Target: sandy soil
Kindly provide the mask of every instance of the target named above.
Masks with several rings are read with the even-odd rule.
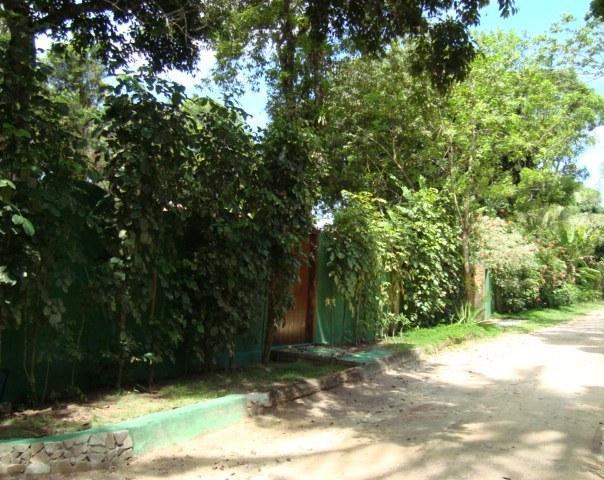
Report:
[[[527,335],[504,335],[493,340],[442,353],[420,364],[398,367],[362,384],[346,386],[296,402],[275,414],[257,417],[222,431],[203,436],[182,446],[157,451],[136,460],[131,466],[120,471],[83,474],[71,478],[100,480],[153,479],[372,479],[440,480],[444,479],[517,480],[567,480],[604,479],[604,466],[601,449],[601,433],[604,426],[604,309],[572,323]]]

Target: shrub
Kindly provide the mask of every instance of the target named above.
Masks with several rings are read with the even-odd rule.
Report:
[[[593,302],[602,299],[602,294],[601,290],[597,290],[593,289],[578,287],[577,290],[577,301],[582,302]]]
[[[565,283],[559,287],[552,289],[547,288],[543,289],[543,302],[546,306],[554,308],[571,305],[571,304],[576,302],[579,298],[579,289],[574,285],[570,283]]]
[[[537,265],[523,268],[513,267],[492,269],[493,279],[495,304],[496,310],[503,313],[510,312],[519,312],[533,307],[537,305],[540,297],[541,276]]]
[[[458,227],[454,226],[444,207],[445,198],[436,189],[424,187],[415,192],[405,192],[406,203],[392,207],[387,213],[390,224],[396,235],[389,237],[397,242],[387,250],[391,253],[387,266],[393,282],[399,289],[394,296],[400,306],[400,311],[408,320],[411,326],[430,326],[443,322],[454,314],[454,307],[459,300],[461,287],[461,260]]]
[[[516,228],[511,224],[499,218],[482,217],[477,225],[476,234],[477,253],[475,260],[490,269],[492,273],[496,310],[502,312],[518,312],[536,306],[540,298],[540,287],[542,283],[541,272],[541,265],[537,256],[538,249],[536,245],[530,241]]]

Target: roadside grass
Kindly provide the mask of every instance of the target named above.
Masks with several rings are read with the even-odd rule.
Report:
[[[531,332],[546,327],[569,321],[577,317],[579,317],[599,308],[604,308],[604,301],[597,301],[595,302],[585,302],[557,308],[533,309],[514,314],[494,314],[494,319],[502,319],[525,320],[522,324],[515,326],[512,330],[523,332]]]
[[[447,347],[463,343],[467,341],[493,337],[501,333],[501,329],[491,324],[481,323],[469,323],[467,324],[449,324],[426,328],[421,328],[407,331],[400,335],[384,339],[383,344],[385,347],[394,351],[405,351],[414,348],[418,348],[427,353],[433,353]]]
[[[57,404],[49,408],[25,410],[0,418],[0,439],[31,437],[36,437],[86,429],[116,423],[148,414],[176,408],[198,402],[236,393],[246,393],[252,391],[266,391],[272,387],[306,379],[317,378],[347,368],[341,365],[316,365],[305,361],[287,362],[273,362],[268,367],[257,366],[235,371],[205,374],[193,377],[158,383],[156,391],[150,392],[135,388],[119,393],[114,391],[97,394],[86,401]]]
[[[534,309],[515,314],[493,314],[493,322],[438,325],[433,327],[410,330],[405,332],[401,335],[387,338],[382,342],[385,347],[394,351],[405,351],[414,348],[418,348],[427,353],[434,353],[440,350],[469,341],[493,337],[505,332],[528,333],[546,327],[569,321],[599,308],[604,308],[604,301],[579,303],[569,306],[556,309],[551,308],[539,309]],[[496,325],[496,321],[501,319],[522,320],[522,323],[504,329]]]

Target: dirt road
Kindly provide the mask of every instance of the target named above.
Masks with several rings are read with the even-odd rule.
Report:
[[[380,479],[433,480],[466,479],[495,480],[567,480],[604,479],[604,465],[601,452],[601,437],[604,420],[604,309],[572,323],[529,335],[505,335],[491,341],[440,354],[423,363],[396,368],[363,384],[342,387],[295,403],[277,414],[257,417],[225,430],[204,436],[184,446],[160,451],[139,459],[126,470],[110,473],[102,472],[75,477],[99,480],[150,479]]]

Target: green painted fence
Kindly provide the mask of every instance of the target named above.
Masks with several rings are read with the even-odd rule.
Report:
[[[342,345],[375,341],[375,330],[369,332],[361,321],[352,314],[343,297],[337,290],[333,280],[328,276],[326,242],[323,232],[319,236],[317,252],[317,293],[313,343],[319,344]]]

